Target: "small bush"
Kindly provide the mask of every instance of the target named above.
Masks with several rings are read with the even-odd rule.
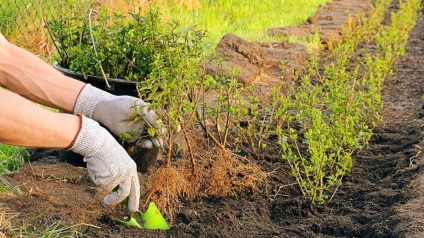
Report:
[[[160,15],[153,9],[144,14],[138,13],[131,13],[126,16],[121,14],[115,13],[112,15],[108,15],[107,10],[103,8],[98,13],[92,11],[91,14],[83,14],[76,16],[60,16],[48,22],[47,27],[51,35],[60,56],[57,60],[62,67],[67,68],[75,72],[81,73],[86,77],[90,75],[102,77],[102,68],[108,78],[112,78],[125,79],[131,81],[140,81],[146,78],[153,68],[152,64],[156,55],[160,55],[166,47],[163,43],[162,38],[166,36],[167,32],[163,32],[160,28]]]

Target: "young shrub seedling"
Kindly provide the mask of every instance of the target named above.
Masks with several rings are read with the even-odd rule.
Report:
[[[286,97],[293,106],[293,110],[283,107],[283,111],[292,115],[294,119],[288,121],[286,129],[276,129],[283,153],[283,159],[287,161],[296,180],[306,200],[311,203],[323,203],[334,196],[342,182],[344,175],[351,170],[353,155],[361,150],[368,142],[372,134],[372,130],[380,119],[380,113],[382,106],[381,94],[384,80],[390,74],[395,61],[404,54],[404,49],[409,32],[414,27],[421,2],[414,0],[400,2],[400,9],[391,15],[391,25],[381,27],[380,23],[383,19],[391,1],[387,0],[379,0],[367,17],[359,20],[361,24],[359,28],[345,27],[343,35],[347,36],[337,47],[333,49],[330,56],[325,59],[324,72],[320,73],[317,66],[317,57],[312,57],[306,75],[302,76],[301,86],[296,90],[293,97]],[[361,44],[376,44],[376,50],[361,57],[355,57]],[[350,61],[359,61],[359,66],[351,67]]]

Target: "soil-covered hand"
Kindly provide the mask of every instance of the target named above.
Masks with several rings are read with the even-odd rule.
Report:
[[[90,177],[96,185],[101,187],[105,192],[111,192],[114,188],[118,186],[117,190],[104,197],[103,202],[107,205],[114,205],[122,201],[128,196],[128,207],[131,212],[139,210],[140,188],[136,165],[124,149],[105,128],[101,127],[97,122],[81,115],[81,128],[70,150],[84,156],[84,160],[87,164],[88,173]]]
[[[159,127],[156,122],[157,116],[153,110],[148,110],[148,106],[149,104],[138,98],[127,96],[116,96],[87,84],[80,93],[77,99],[73,113],[76,114],[80,113],[99,122],[108,128],[113,133],[120,137],[123,133],[136,131],[142,134],[145,129],[146,124],[150,124],[150,126],[154,127],[160,131],[164,131],[164,129]],[[161,147],[162,143],[161,139],[152,137],[137,142],[143,148]],[[141,115],[142,119],[135,121],[136,115]]]

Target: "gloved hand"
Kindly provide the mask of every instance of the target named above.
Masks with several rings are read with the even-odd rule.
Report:
[[[139,132],[143,132],[146,122],[163,133],[166,131],[162,128],[159,128],[156,122],[157,118],[156,113],[152,110],[148,111],[148,106],[149,104],[138,98],[127,96],[116,96],[87,84],[82,90],[79,95],[76,102],[73,113],[76,114],[80,113],[87,117],[91,118],[107,127],[113,133],[118,136],[119,136],[126,132],[131,132],[135,130]],[[160,147],[163,143],[160,138],[150,137],[147,139],[143,139],[137,142],[142,148],[153,148],[153,146]],[[144,120],[142,119],[135,122],[134,120],[137,115],[136,109],[140,108],[139,114],[144,116]]]
[[[127,153],[106,129],[102,127],[96,122],[79,114],[82,121],[80,130],[76,138],[68,149],[84,156],[84,162],[86,162],[88,171],[90,177],[96,185],[101,187],[105,192],[111,192],[115,187],[119,186],[117,190],[104,197],[103,202],[107,205],[114,205],[122,201],[129,196],[128,203],[128,207],[131,212],[139,210],[140,188],[136,165]]]

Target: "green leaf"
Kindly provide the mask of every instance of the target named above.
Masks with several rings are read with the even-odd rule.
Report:
[[[153,137],[155,136],[155,129],[153,127],[149,127],[147,130],[148,134]]]

